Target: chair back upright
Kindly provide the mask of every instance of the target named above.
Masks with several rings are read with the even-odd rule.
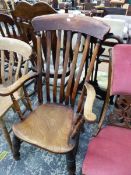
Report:
[[[74,16],[66,14],[62,15],[58,14],[53,15],[46,15],[37,17],[32,20],[32,24],[36,33],[38,34],[37,41],[38,45],[37,48],[38,54],[37,52],[38,58],[38,71],[41,75],[42,62],[44,62],[45,84],[45,88],[46,96],[44,99],[46,99],[46,102],[63,104],[68,105],[74,107],[75,103],[77,106],[77,112],[83,112],[83,107],[82,107],[84,99],[84,87],[82,83],[82,88],[81,95],[77,93],[81,83],[81,80],[86,81],[90,80],[94,65],[94,63],[97,57],[101,43],[104,37],[109,31],[109,26],[100,21],[97,20],[90,17],[76,16],[75,14]],[[51,88],[50,84],[51,79],[50,75],[50,71],[51,71],[50,67],[52,60],[51,53],[52,31],[56,32],[57,39],[56,50],[56,54],[54,70],[54,76],[52,86]],[[81,38],[83,34],[85,37],[84,47],[82,53],[79,52],[79,48],[81,43]],[[78,35],[75,43],[74,51],[72,48],[72,40],[74,32]],[[64,48],[65,48],[63,52],[61,52],[61,42],[63,31],[64,33]],[[62,69],[61,76],[58,83],[58,71],[62,62]],[[44,48],[43,42],[43,38],[47,45],[46,49],[45,56],[43,52]],[[90,46],[92,39],[96,41],[91,52]],[[42,101],[42,91],[40,94],[41,86],[39,92],[40,101]],[[72,49],[73,51],[73,55],[69,54]],[[68,77],[66,74],[68,71]],[[89,65],[87,67],[84,65]],[[88,67],[88,72],[87,70]],[[59,82],[59,87],[58,85]]]

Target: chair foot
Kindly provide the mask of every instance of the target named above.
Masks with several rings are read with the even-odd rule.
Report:
[[[20,160],[20,151],[19,153],[21,141],[20,140],[17,136],[14,135],[13,138],[13,156],[16,161],[19,160]]]
[[[75,159],[76,155],[74,154],[74,150],[70,151],[72,152],[67,153],[66,158],[67,163],[67,167],[69,174],[70,175],[75,175],[76,171],[76,160]]]

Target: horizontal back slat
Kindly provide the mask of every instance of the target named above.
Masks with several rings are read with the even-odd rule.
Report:
[[[7,50],[7,45],[8,47],[8,51],[17,52],[18,54],[23,55],[23,56],[25,60],[30,58],[31,52],[32,54],[32,50],[31,46],[28,46],[30,45],[22,41],[12,38],[8,38],[8,39],[4,37],[0,37],[0,49],[3,50]],[[15,46],[19,45],[18,46],[18,47]]]
[[[12,13],[13,13],[13,15],[15,18],[18,17],[22,19],[28,20],[29,21],[36,16],[38,16],[48,14],[53,14],[58,12],[54,10],[56,9],[54,9],[48,4],[44,2],[38,2],[34,4],[31,4],[25,1],[26,2],[18,2],[15,7],[15,8]]]
[[[106,24],[101,21],[95,19],[91,17],[85,16],[84,17],[79,15],[78,16],[74,15],[66,14],[61,15],[61,14],[52,14],[50,15],[45,15],[36,17],[32,20],[32,24],[36,32],[43,30],[62,30],[62,29],[66,30],[70,30],[72,31],[84,33],[97,38],[99,39],[103,39],[103,38],[109,31],[110,27]]]

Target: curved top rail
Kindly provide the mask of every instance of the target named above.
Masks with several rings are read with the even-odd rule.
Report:
[[[58,12],[54,9],[48,4],[44,2],[40,2],[33,4],[33,5],[27,2],[18,2],[16,6],[15,5],[15,10],[13,10],[13,15],[18,17],[22,17],[20,18],[24,17],[31,20],[33,18],[37,16],[49,14],[53,14]]]
[[[44,30],[69,30],[84,33],[102,40],[107,33],[109,32],[110,28],[108,25],[103,22],[100,21],[92,18],[93,17],[81,16],[78,15],[78,16],[70,14],[53,14],[49,15],[45,15],[36,17],[32,20],[32,24],[36,33],[37,32]]]
[[[12,38],[0,37],[0,50],[6,50],[16,52],[20,54],[24,57],[23,59],[27,60],[28,58],[29,60],[32,53],[32,49],[30,45],[20,40]]]

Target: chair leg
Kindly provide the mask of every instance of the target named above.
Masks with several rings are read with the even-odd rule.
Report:
[[[19,138],[15,135],[13,135],[13,156],[15,160],[20,160],[20,151],[19,153],[20,149],[20,146],[21,142]]]
[[[76,153],[75,155],[74,150],[70,151],[72,152],[67,153],[66,158],[67,163],[67,167],[69,174],[70,175],[75,175],[76,169],[76,159],[75,161]]]
[[[76,156],[78,148],[79,142],[79,138],[80,134],[79,132],[76,136],[76,144],[73,150],[66,154],[67,167],[69,174],[70,175],[75,175],[76,173]]]
[[[6,127],[5,123],[3,119],[0,119],[0,125],[5,138],[11,150],[11,152],[13,152],[12,148],[12,144],[11,140],[10,135]]]

